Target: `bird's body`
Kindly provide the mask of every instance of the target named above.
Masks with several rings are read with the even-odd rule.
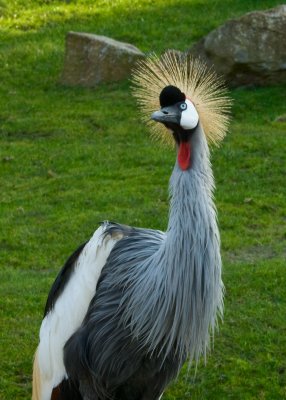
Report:
[[[221,279],[220,241],[212,195],[214,186],[207,141],[195,109],[171,87],[160,98],[162,110],[154,114],[153,119],[164,123],[172,132],[178,147],[178,156],[170,181],[170,216],[166,233],[154,230],[130,227],[110,222],[103,223],[88,243],[80,247],[68,261],[50,291],[40,334],[40,343],[36,354],[34,370],[34,400],[63,400],[67,399],[102,400],[158,400],[168,383],[176,376],[186,359],[197,361],[201,354],[206,354],[210,333],[214,330],[218,314],[222,314],[223,302],[223,285]],[[185,108],[180,104],[185,103],[191,118],[186,113],[171,121],[169,107],[170,98],[169,91],[183,114]]]

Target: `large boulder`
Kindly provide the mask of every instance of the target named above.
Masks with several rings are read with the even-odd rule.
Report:
[[[61,83],[65,85],[74,86],[79,86],[92,87],[102,82],[108,82],[117,81],[129,77],[132,68],[137,61],[145,56],[138,48],[129,44],[120,42],[107,37],[91,34],[75,32],[68,32],[66,39],[66,46],[64,66],[61,78]]]
[[[279,7],[264,11],[257,11],[246,14],[240,18],[227,21],[226,23],[208,34],[190,49],[190,53],[201,56],[209,65],[213,65],[215,69],[219,74],[223,74],[231,86],[250,85],[265,85],[286,82],[286,4]]]

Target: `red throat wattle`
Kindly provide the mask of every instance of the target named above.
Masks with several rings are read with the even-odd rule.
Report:
[[[186,170],[190,167],[191,151],[190,143],[186,142],[181,142],[179,147],[178,156],[178,161],[179,165],[182,170]]]

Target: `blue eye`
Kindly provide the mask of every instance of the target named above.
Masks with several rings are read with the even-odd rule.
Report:
[[[184,101],[184,103],[181,103],[179,107],[180,107],[180,111],[181,109],[182,111],[187,109],[187,105]]]

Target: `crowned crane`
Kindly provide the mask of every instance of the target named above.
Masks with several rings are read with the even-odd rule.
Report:
[[[219,79],[198,60],[179,56],[173,52],[168,52],[159,58],[153,55],[140,63],[133,75],[134,89],[143,117],[151,120],[155,135],[168,142],[174,141],[177,155],[175,164],[170,180],[170,209],[168,226],[166,232],[149,229],[136,228],[111,222],[103,222],[88,242],[80,246],[67,261],[57,277],[49,293],[40,332],[40,341],[35,355],[33,377],[33,400],[64,400],[68,399],[99,400],[159,400],[170,380],[175,378],[186,360],[197,362],[201,355],[206,356],[211,336],[223,311],[223,285],[221,277],[220,239],[213,197],[214,182],[211,167],[208,143],[217,143],[225,136],[228,120],[229,98]]]

